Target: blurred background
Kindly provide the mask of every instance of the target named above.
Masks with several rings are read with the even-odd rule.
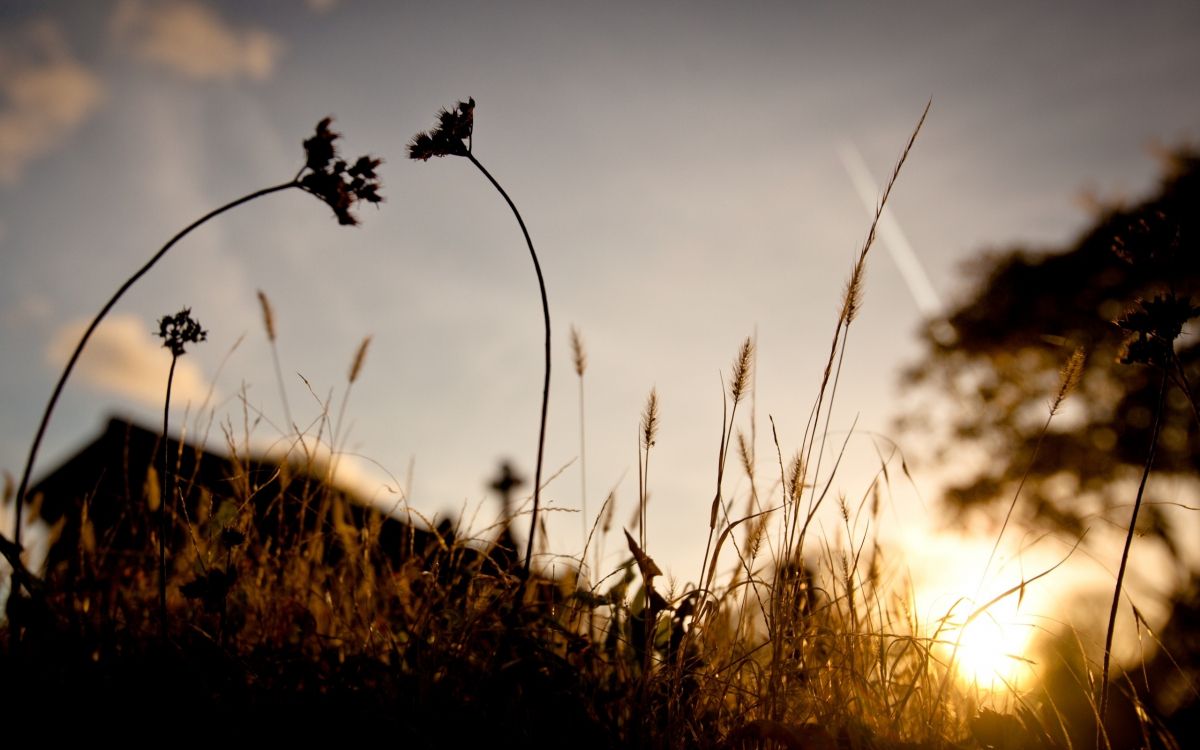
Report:
[[[1200,6],[1186,1],[1135,5],[1060,3],[854,5],[679,3],[388,3],[359,0],[14,2],[0,8],[0,467],[17,476],[55,378],[82,328],[115,287],[184,224],[243,193],[290,179],[303,164],[302,142],[321,118],[333,114],[343,156],[380,155],[386,204],[361,210],[361,227],[339,227],[327,206],[296,190],[266,198],[207,225],[183,242],[118,304],[69,383],[33,475],[39,478],[100,432],[109,413],[158,424],[170,355],[152,335],[158,318],[188,306],[210,335],[179,363],[171,421],[220,449],[226,431],[264,451],[289,432],[256,290],[272,301],[286,401],[302,432],[341,410],[351,361],[363,337],[372,336],[365,366],[348,399],[340,477],[388,507],[402,498],[426,516],[460,516],[482,530],[501,512],[488,486],[503,458],[532,476],[542,375],[541,313],[533,270],[516,224],[500,197],[464,159],[406,160],[407,139],[434,124],[436,110],[472,96],[477,103],[473,150],[520,206],[540,254],[556,330],[547,463],[548,549],[570,556],[583,546],[578,387],[567,332],[576,325],[585,345],[587,523],[612,491],[615,529],[635,524],[638,418],[652,386],[660,398],[661,427],[649,464],[648,552],[680,583],[699,575],[716,477],[724,384],[742,339],[757,339],[753,404],[742,405],[737,427],[753,440],[759,494],[779,493],[772,418],[785,462],[798,447],[821,379],[847,275],[868,231],[869,211],[928,100],[933,106],[890,200],[891,221],[869,260],[863,310],[853,326],[829,426],[832,447],[848,446],[831,489],[855,509],[877,483],[883,510],[849,535],[877,532],[896,549],[894,574],[916,580],[929,611],[943,610],[977,582],[1036,431],[977,392],[955,392],[937,374],[990,363],[997,350],[975,344],[1013,324],[1004,371],[1032,374],[1015,399],[1040,409],[1079,337],[1048,318],[1062,286],[1037,285],[1041,313],[1019,321],[1025,277],[1002,288],[1011,304],[974,308],[1007,248],[1066,253],[1111,210],[1152,197],[1172,165],[1167,155],[1199,135]],[[1039,473],[993,572],[997,592],[1059,560],[1087,528],[1088,542],[1048,587],[1031,588],[1023,606],[1047,616],[1066,591],[1109,590],[1129,501],[1070,481],[1074,465]],[[1186,581],[1197,525],[1189,510],[1164,504],[1155,530],[1135,548],[1135,586],[1149,616],[1165,621],[1169,592]],[[1118,456],[1102,437],[1088,443],[1117,468],[1139,465],[1137,438]],[[1196,507],[1194,483],[1165,479],[1156,498]],[[731,467],[724,492],[743,513],[750,483]],[[1185,469],[1196,431],[1183,420],[1173,467]],[[830,546],[847,536],[835,511],[820,527]],[[625,552],[616,531],[605,548],[614,565]],[[1063,513],[1086,490],[1094,504]],[[1126,489],[1119,471],[1097,486]],[[963,329],[928,326],[947,317]]]

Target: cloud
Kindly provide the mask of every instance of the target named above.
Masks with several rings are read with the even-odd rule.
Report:
[[[60,29],[49,20],[30,24],[22,33],[4,35],[0,40],[0,182],[11,183],[17,180],[31,161],[51,151],[80,127],[97,109],[104,98],[104,87],[100,79],[74,58]]]
[[[272,75],[283,46],[277,37],[259,29],[240,30],[233,27],[208,7],[194,0],[149,3],[142,0],[122,0],[116,8],[111,23],[111,32],[118,43],[137,59],[165,67],[194,80],[231,80],[243,77],[258,81],[266,80]]]
[[[171,359],[170,353],[152,333],[153,326],[134,315],[111,315],[97,329],[77,364],[73,375],[95,389],[124,396],[151,405],[161,405],[165,395],[166,382]],[[209,392],[209,385],[193,359],[184,356],[178,360],[172,386],[172,403],[182,405],[189,401],[194,404],[203,403]],[[48,363],[56,367],[64,366],[85,330],[88,322],[81,320],[62,326],[52,337],[47,352]]]

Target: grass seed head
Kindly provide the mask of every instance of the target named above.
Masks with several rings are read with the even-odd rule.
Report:
[[[645,408],[642,414],[642,419],[641,423],[642,429],[643,448],[648,449],[655,444],[659,420],[658,407],[658,400],[656,388],[652,388],[647,400]]]
[[[1052,415],[1057,413],[1061,405],[1079,383],[1086,357],[1083,347],[1077,347],[1060,373],[1060,388],[1052,403],[1050,411]]]
[[[586,370],[587,358],[582,339],[578,329],[572,324],[570,331],[570,337],[575,371],[578,377],[582,378]]]
[[[735,404],[739,402],[747,392],[754,354],[753,340],[747,337],[742,344],[738,355],[733,364],[733,375],[730,386],[730,392],[732,400]]]
[[[373,336],[367,335],[361,342],[356,352],[348,377],[349,383],[354,383],[357,379],[365,362],[365,357]]]
[[[270,342],[276,342],[276,329],[274,323],[273,309],[265,293],[260,288],[257,293],[263,316],[264,326]]]

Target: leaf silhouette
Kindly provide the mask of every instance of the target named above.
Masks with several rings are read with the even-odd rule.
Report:
[[[640,571],[648,584],[653,577],[662,575],[661,571],[654,561],[643,551],[632,537],[626,529],[625,534],[629,548],[634,557]]]

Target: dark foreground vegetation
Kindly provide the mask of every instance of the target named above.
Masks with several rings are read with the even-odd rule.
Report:
[[[553,575],[537,562],[538,482],[525,503],[511,469],[494,483],[507,511],[499,527],[469,532],[454,522],[423,519],[405,505],[376,510],[334,483],[339,418],[323,414],[314,433],[289,425],[280,435],[293,459],[255,457],[230,426],[216,452],[169,440],[169,407],[161,432],[115,423],[103,441],[36,485],[29,481],[37,446],[70,369],[59,380],[18,488],[4,497],[50,528],[53,542],[45,571],[26,570],[20,538],[0,540],[14,586],[0,634],[0,716],[23,722],[42,715],[132,734],[161,724],[196,736],[250,726],[282,736],[340,730],[345,742],[381,735],[408,747],[902,748],[1174,748],[1195,742],[1197,601],[1194,589],[1180,596],[1153,661],[1125,673],[1065,635],[1046,654],[1037,686],[1014,691],[986,689],[960,678],[955,656],[965,627],[1054,570],[1029,572],[1001,596],[924,621],[861,519],[876,518],[894,457],[883,457],[877,483],[861,501],[847,500],[835,488],[839,449],[827,426],[849,331],[862,304],[865,263],[874,239],[873,225],[852,269],[809,421],[798,444],[785,450],[777,433],[760,440],[747,403],[755,360],[754,340],[743,342],[729,371],[707,544],[696,582],[665,583],[647,542],[648,475],[658,428],[657,394],[650,392],[639,428],[638,524],[624,533],[614,525],[611,496],[589,520],[588,548]],[[1142,472],[1128,527],[1134,530],[1164,420],[1195,440],[1194,356],[1178,357],[1175,342],[1196,311],[1178,275],[1113,285],[1126,366],[1144,374],[1136,397],[1148,402],[1152,425],[1121,445],[1121,460]],[[357,222],[352,205],[379,202],[376,158],[363,157],[351,166],[337,157],[329,120],[305,144],[306,162],[294,179],[218,209],[194,226],[259,195],[294,187],[318,196],[344,225]],[[438,127],[412,140],[412,158],[467,157],[515,205],[471,153],[474,100],[440,113]],[[1098,339],[1055,328],[1047,426],[1088,375],[1085,353]],[[1157,256],[1132,213],[1113,228],[1132,267],[1144,269],[1168,252],[1195,260],[1195,233],[1181,228]],[[185,310],[162,321],[163,337],[175,360],[204,339],[203,331]],[[624,565],[602,571],[588,554],[605,541],[629,551]],[[845,522],[837,538],[818,537],[814,520],[827,507]],[[1006,520],[1031,516],[1019,491],[1001,488]],[[1153,213],[1183,228],[1194,216],[1195,202]],[[1020,465],[1035,465],[1041,443],[1063,441],[1042,427]],[[1192,472],[1195,457],[1171,443],[1172,472]],[[99,318],[190,228],[171,241],[111,299]],[[951,320],[966,346],[981,340],[965,313]],[[881,211],[917,136],[914,130],[880,202]],[[723,489],[734,472],[743,472],[747,491],[730,498]],[[586,359],[579,336],[573,337],[576,372],[582,380]],[[550,307],[545,305],[546,392],[550,362]],[[1037,273],[1013,260],[1004,273]],[[263,296],[266,329],[274,342],[269,304]],[[348,377],[352,384],[361,366],[365,342]],[[537,475],[545,436],[543,399]],[[1195,158],[1185,157],[1183,175],[1195,172]],[[1050,310],[1037,319],[1057,325]]]

